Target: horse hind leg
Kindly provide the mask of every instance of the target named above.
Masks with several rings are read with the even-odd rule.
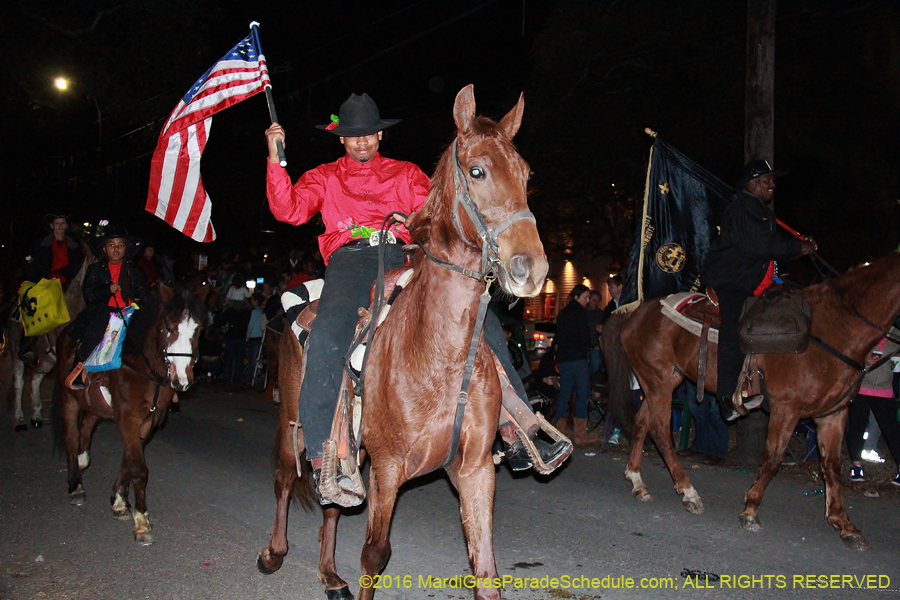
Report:
[[[704,513],[704,507],[701,499],[676,455],[670,433],[671,395],[664,396],[647,396],[644,403],[649,413],[650,433],[662,458],[671,474],[676,492],[682,496],[682,504],[685,509],[693,514],[700,515]]]
[[[68,492],[71,505],[80,506],[86,502],[86,494],[82,482],[82,473],[86,465],[82,467],[80,440],[78,424],[81,411],[77,401],[68,390],[61,389],[57,381],[57,389],[60,396],[60,409],[63,425],[63,440],[67,462],[68,482]]]
[[[27,429],[22,408],[22,400],[24,389],[24,363],[16,356],[12,356],[12,362],[13,398],[15,409],[16,431],[23,431]]]
[[[824,477],[826,490],[826,521],[840,532],[841,539],[848,547],[858,550],[869,550],[871,546],[862,533],[850,520],[842,499],[842,490],[839,475],[841,461],[840,452],[842,440],[844,434],[845,414],[839,413],[816,420],[817,434],[819,442],[821,461],[821,466]]]
[[[646,502],[653,500],[649,490],[643,481],[640,473],[641,469],[642,455],[644,443],[648,430],[649,413],[643,405],[636,415],[635,423],[631,441],[631,448],[629,458],[624,475],[633,485],[632,493],[636,499]]]

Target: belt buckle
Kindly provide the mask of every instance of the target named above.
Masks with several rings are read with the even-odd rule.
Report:
[[[369,246],[379,246],[382,242],[381,235],[382,231],[375,231],[370,235],[369,240]],[[391,231],[387,231],[384,239],[384,243],[392,244],[396,244],[396,238]]]

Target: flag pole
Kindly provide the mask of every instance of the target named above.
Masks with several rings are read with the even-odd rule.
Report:
[[[272,86],[268,82],[264,87],[267,103],[271,121],[274,124],[278,122],[275,108],[273,95],[271,90]],[[258,34],[258,29],[259,23],[255,21],[250,23],[250,27],[256,42],[260,55],[264,54]],[[276,145],[279,162],[281,167],[286,167],[287,163],[283,147],[281,140],[276,140]]]

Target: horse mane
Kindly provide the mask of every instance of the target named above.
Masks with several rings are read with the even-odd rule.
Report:
[[[151,294],[139,305],[140,309],[136,311],[128,327],[125,344],[131,351],[139,353],[143,351],[144,345],[148,337],[155,331],[158,324],[164,314],[188,315],[194,318],[201,326],[205,325],[207,309],[201,300],[187,288],[181,285],[177,285],[172,288],[173,294],[169,302],[163,303],[161,294],[157,291]]]
[[[876,283],[885,277],[885,272],[898,257],[894,253],[877,258],[865,267],[854,267],[834,279],[807,287],[803,292],[805,299],[811,303],[823,300],[833,295],[835,291],[846,298],[853,298],[859,290],[871,290]]]
[[[498,124],[489,118],[478,116],[474,120],[472,128],[464,137],[458,136],[446,147],[440,158],[432,179],[428,198],[420,210],[414,214],[408,225],[413,241],[423,245],[433,244],[444,248],[460,238],[452,219],[453,203],[446,200],[456,195],[452,146],[458,140],[460,153],[467,149],[472,139],[476,139],[473,148],[477,146],[477,138],[486,138],[498,141],[510,154],[515,152],[514,146]]]

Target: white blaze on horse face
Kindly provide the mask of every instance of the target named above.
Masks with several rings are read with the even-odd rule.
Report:
[[[177,338],[168,346],[167,351],[170,354],[184,354],[187,356],[170,356],[169,361],[174,369],[174,381],[180,382],[184,387],[191,383],[186,371],[191,364],[193,352],[192,343],[193,338],[199,324],[189,316],[178,325]]]

